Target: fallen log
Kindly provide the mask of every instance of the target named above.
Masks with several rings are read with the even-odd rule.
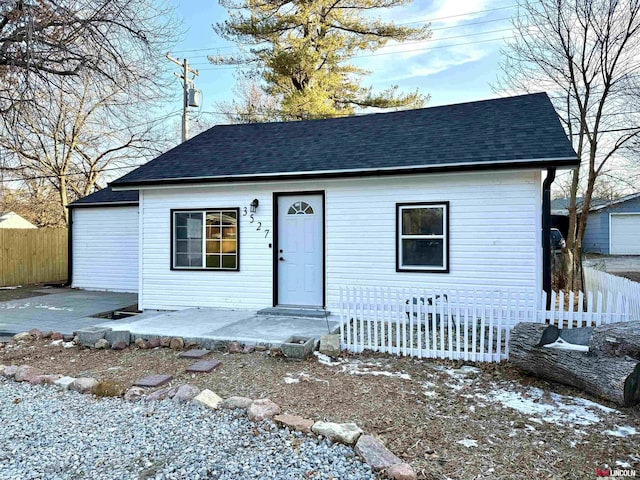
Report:
[[[510,361],[524,371],[539,377],[575,387],[594,395],[611,401],[622,406],[631,406],[640,402],[640,363],[628,357],[613,357],[597,354],[539,346],[542,336],[548,325],[535,323],[519,323],[511,330],[509,342]]]
[[[622,322],[603,325],[593,328],[592,336],[589,345],[591,351],[600,353],[604,355],[619,357],[629,356],[640,361],[640,321],[633,321],[631,322]]]

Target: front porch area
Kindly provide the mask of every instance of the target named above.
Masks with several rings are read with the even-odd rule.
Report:
[[[213,347],[218,342],[236,341],[249,345],[261,344],[277,346],[292,336],[319,337],[339,330],[339,318],[332,316],[325,318],[302,316],[259,314],[254,310],[220,309],[210,308],[191,308],[178,311],[146,311],[141,314],[121,320],[108,320],[96,326],[109,327],[113,330],[128,330],[134,338],[167,337],[181,337],[186,341],[191,341],[199,344],[206,348]]]

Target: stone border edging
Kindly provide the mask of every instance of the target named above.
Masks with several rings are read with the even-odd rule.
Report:
[[[236,396],[223,399],[209,389],[201,390],[193,385],[187,384],[162,388],[146,395],[143,387],[132,386],[126,391],[114,382],[102,382],[90,377],[81,377],[77,378],[55,374],[47,374],[36,368],[28,365],[0,365],[0,376],[33,385],[52,385],[65,390],[105,397],[119,397],[126,401],[158,401],[169,399],[178,402],[192,402],[214,410],[221,408],[245,409],[249,420],[257,422],[271,420],[278,426],[310,435],[326,438],[331,441],[352,447],[361,459],[371,467],[372,471],[385,474],[390,480],[416,480],[417,476],[411,465],[403,461],[389,450],[374,436],[365,434],[355,423],[340,423],[316,421],[296,415],[282,414],[279,406],[267,398],[258,399]],[[51,333],[43,335],[35,329],[15,336],[15,341],[26,340],[30,338],[51,338]],[[177,344],[171,348],[178,350]]]

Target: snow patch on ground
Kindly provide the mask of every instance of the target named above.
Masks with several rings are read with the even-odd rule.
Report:
[[[382,369],[384,368],[381,362],[372,362],[350,361],[343,359],[334,359],[315,350],[314,354],[317,358],[319,363],[328,366],[336,366],[341,365],[341,370],[342,372],[354,375],[363,375],[382,376],[394,378],[399,378],[405,380],[411,380],[411,375],[401,372],[393,372]]]
[[[600,415],[604,413],[619,413],[616,410],[585,399],[545,392],[541,389],[533,387],[528,388],[523,392],[511,391],[498,387],[485,395],[477,394],[476,396],[483,399],[500,403],[505,407],[516,410],[523,414],[533,416],[529,419],[536,423],[546,422],[551,423],[561,423],[579,425],[590,425],[601,421]]]
[[[35,308],[42,309],[46,309],[52,311],[67,311],[72,312],[74,308],[66,307],[60,307],[45,305],[36,305]]]
[[[328,366],[332,366],[339,365],[344,362],[339,359],[335,360],[328,356],[319,352],[320,351],[314,351],[313,353],[317,358],[319,363]]]
[[[287,376],[282,378],[285,384],[296,384],[301,382],[301,381],[305,382],[314,381],[328,384],[329,382],[326,380],[313,377],[308,374],[304,372],[297,373],[287,373]]]
[[[631,468],[632,466],[629,462],[618,460],[615,461],[616,466],[623,468]]]
[[[18,285],[16,286],[8,286],[0,287],[0,290],[14,290],[22,287],[22,285]]]
[[[639,433],[634,427],[628,426],[617,426],[616,430],[607,430],[603,432],[606,435],[623,438],[629,436],[634,435],[638,435]]]
[[[380,365],[368,363],[359,363],[353,362],[342,366],[341,368],[342,372],[348,373],[354,375],[362,375],[383,376],[393,378],[399,378],[405,380],[411,380],[411,376],[408,374],[400,372],[392,372],[384,370],[377,370],[374,368],[380,368]]]
[[[457,443],[462,445],[468,448],[472,447],[476,447],[478,446],[478,442],[476,440],[470,439],[462,439],[464,440],[459,440]]]

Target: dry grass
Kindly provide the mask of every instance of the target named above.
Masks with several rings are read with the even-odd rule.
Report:
[[[620,438],[604,435],[602,431],[628,424],[640,431],[640,413],[638,409],[623,409],[616,413],[599,413],[601,422],[579,427],[569,424],[543,423],[487,399],[491,391],[498,388],[529,395],[532,386],[568,395],[585,396],[577,391],[524,376],[507,364],[483,364],[480,372],[466,376],[451,374],[460,365],[453,362],[420,360],[372,354],[343,357],[340,364],[329,366],[319,363],[315,357],[303,362],[292,362],[258,353],[232,355],[214,351],[210,356],[222,362],[222,366],[209,374],[187,374],[183,369],[191,362],[166,349],[111,351],[98,351],[48,346],[44,340],[15,347],[0,349],[0,364],[30,364],[48,372],[75,376],[90,375],[100,380],[116,381],[127,386],[148,373],[169,374],[175,376],[171,384],[189,383],[212,390],[222,396],[238,395],[272,398],[285,411],[316,419],[336,421],[354,421],[366,431],[380,437],[392,451],[413,465],[423,479],[466,479],[595,478],[595,468],[615,464],[616,460],[628,461],[639,471],[638,436]],[[478,446],[467,447],[457,442],[464,439],[476,439]],[[411,377],[375,375],[371,372],[403,373]],[[539,402],[551,402],[547,393]]]

